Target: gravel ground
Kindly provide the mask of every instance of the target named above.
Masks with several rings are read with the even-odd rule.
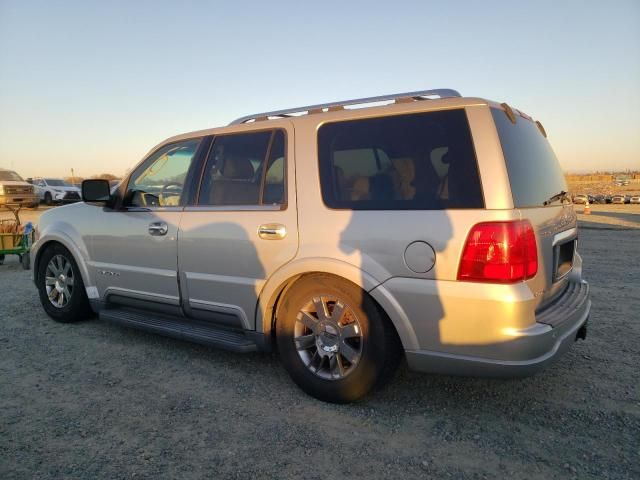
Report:
[[[389,386],[359,404],[343,406],[325,404],[303,394],[290,380],[274,355],[229,353],[122,328],[95,320],[73,325],[54,324],[42,311],[28,272],[22,271],[14,256],[0,270],[0,478],[300,478],[357,477],[378,478],[640,478],[640,357],[639,230],[584,230],[579,245],[585,261],[585,274],[592,284],[593,308],[587,342],[579,342],[555,365],[535,377],[521,380],[484,380],[415,374],[402,369]]]

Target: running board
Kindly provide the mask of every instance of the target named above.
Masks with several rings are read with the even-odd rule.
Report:
[[[143,312],[117,308],[118,309],[104,309],[99,312],[99,318],[121,325],[188,341],[238,352],[252,352],[258,349],[256,343],[249,338],[241,331],[234,331],[217,327],[205,322],[196,321],[182,317],[176,317],[150,312]]]

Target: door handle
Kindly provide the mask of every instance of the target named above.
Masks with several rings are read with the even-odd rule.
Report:
[[[283,239],[286,235],[286,227],[281,224],[262,224],[258,229],[258,234],[260,238],[268,240],[272,240]]]
[[[168,226],[166,223],[162,222],[154,222],[149,225],[148,230],[149,234],[155,236],[162,236],[167,234],[168,232]]]

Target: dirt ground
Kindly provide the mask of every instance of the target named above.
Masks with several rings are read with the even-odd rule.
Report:
[[[640,229],[624,223],[639,224],[628,204],[623,212],[602,209],[602,217],[622,222],[583,222],[578,246],[584,258],[584,276],[591,282],[593,307],[587,341],[578,342],[559,362],[537,376],[520,380],[485,380],[415,374],[402,369],[388,387],[355,405],[338,406],[323,403],[305,395],[290,381],[276,356],[257,354],[233,354],[131,330],[95,320],[73,325],[55,324],[42,311],[30,277],[11,256],[0,269],[0,479],[173,478],[415,478],[640,479],[640,290]]]

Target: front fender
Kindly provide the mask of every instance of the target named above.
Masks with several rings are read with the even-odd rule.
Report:
[[[81,234],[70,224],[66,222],[55,222],[44,226],[39,232],[40,235],[38,240],[31,246],[32,280],[35,282],[37,274],[38,263],[41,255],[47,245],[53,242],[60,243],[71,252],[79,268],[85,286],[88,290],[94,283],[87,268],[87,264],[89,257],[89,252]]]

